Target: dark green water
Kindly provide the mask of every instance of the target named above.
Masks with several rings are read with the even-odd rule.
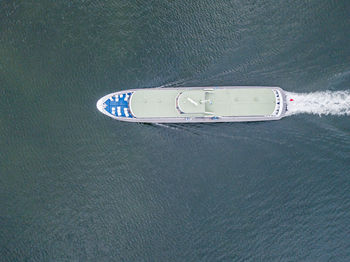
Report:
[[[304,114],[294,115],[277,122],[170,125],[164,126],[126,123],[113,120],[98,112],[94,104],[103,95],[123,89],[163,86],[250,85],[279,86],[291,92],[337,91],[350,89],[350,2],[344,1],[208,1],[18,1],[2,0],[0,7],[0,261],[350,261],[350,116],[319,116]]]

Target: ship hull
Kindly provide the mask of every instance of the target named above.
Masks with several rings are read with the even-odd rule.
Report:
[[[164,88],[153,88],[133,89],[115,92],[107,95],[98,100],[97,105],[98,110],[104,114],[117,120],[132,122],[155,123],[193,123],[236,122],[264,121],[279,120],[285,116],[286,108],[286,97],[284,92],[281,88],[277,87],[243,86],[221,86],[219,87],[186,87]]]

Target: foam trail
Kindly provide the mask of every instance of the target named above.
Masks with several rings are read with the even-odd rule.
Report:
[[[306,113],[321,115],[350,115],[350,91],[322,91],[324,92],[304,93],[296,93],[286,92],[287,104],[288,112],[287,110],[286,115],[293,115],[297,114]]]
[[[171,129],[177,130],[178,128],[164,124],[160,123],[152,123],[152,125],[158,126]]]
[[[175,81],[164,84],[158,87],[159,88],[174,87],[175,87],[180,84],[182,85],[187,81],[189,80],[186,79],[182,79]]]

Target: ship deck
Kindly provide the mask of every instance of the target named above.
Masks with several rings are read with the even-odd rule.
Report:
[[[257,121],[278,120],[285,116],[286,108],[284,91],[278,87],[244,86],[221,86],[217,87],[184,87],[162,88],[133,89],[120,91],[106,95],[97,101],[97,108],[103,113],[118,120],[133,122],[156,123],[175,123],[208,122],[232,122]]]
[[[249,89],[237,88],[235,89],[212,89],[202,90],[204,89],[185,91],[187,90],[167,89],[150,89],[138,90],[132,94],[130,104],[130,108],[133,115],[137,118],[186,117],[204,117],[209,115],[213,116],[224,117],[237,116],[235,117],[246,116],[264,116],[273,114],[276,106],[276,96],[274,92],[271,88]]]

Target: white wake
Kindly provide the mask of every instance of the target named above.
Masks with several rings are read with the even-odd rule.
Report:
[[[286,115],[293,115],[297,114],[306,113],[321,115],[350,115],[350,91],[322,91],[324,92],[304,93],[298,93],[286,92],[287,104],[287,110]]]

